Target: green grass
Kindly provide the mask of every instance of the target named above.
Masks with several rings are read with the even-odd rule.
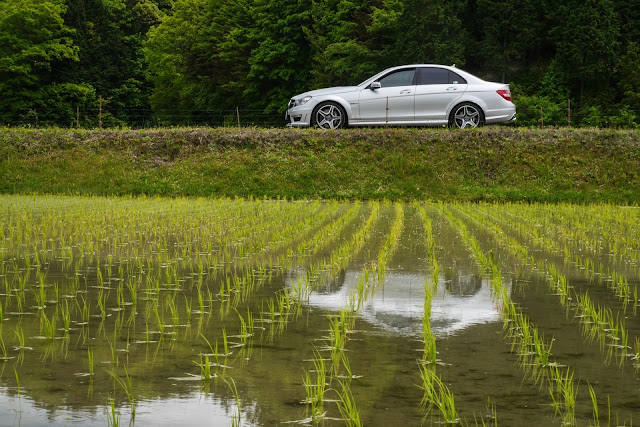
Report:
[[[414,199],[573,202],[606,201],[616,203],[638,203],[640,199],[640,136],[639,132],[587,129],[519,129],[507,127],[488,127],[464,132],[445,129],[354,129],[336,132],[287,129],[181,129],[80,131],[60,129],[0,129],[0,193],[54,193],[108,195],[220,196],[237,197],[365,199],[410,200]]]

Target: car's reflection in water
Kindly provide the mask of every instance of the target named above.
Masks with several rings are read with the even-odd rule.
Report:
[[[499,321],[499,311],[492,299],[489,280],[476,274],[466,274],[459,270],[439,275],[437,293],[432,294],[431,321],[432,331],[436,336],[450,334],[476,324]],[[373,297],[368,299],[360,309],[360,316],[377,327],[396,334],[411,335],[421,335],[425,298],[425,278],[427,273],[421,272],[391,271],[386,274],[383,284],[378,286]],[[347,305],[347,299],[356,289],[361,270],[346,270],[332,280],[321,280],[320,287],[309,296],[308,305],[330,311],[338,311]],[[300,277],[301,272],[290,271],[286,281],[290,285]]]

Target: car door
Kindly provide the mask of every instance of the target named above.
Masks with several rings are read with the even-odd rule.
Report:
[[[360,120],[367,122],[377,122],[382,123],[387,122],[408,121],[412,121],[414,117],[415,73],[415,68],[407,68],[393,71],[375,81],[380,83],[381,87],[376,89],[371,89],[371,85],[361,91],[359,97]]]
[[[466,90],[467,84],[466,80],[454,72],[445,68],[435,67],[420,67],[417,73],[417,83],[415,91],[415,115],[416,121],[425,122],[445,122],[448,120],[447,113],[449,107],[459,99]]]

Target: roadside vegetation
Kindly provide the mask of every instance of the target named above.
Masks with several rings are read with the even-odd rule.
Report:
[[[516,2],[480,0],[315,0],[304,2],[296,0],[22,0],[2,3],[0,14],[0,125],[85,127],[218,126],[237,122],[238,109],[243,123],[280,125],[290,97],[312,89],[357,84],[387,67],[416,63],[453,64],[484,79],[510,84],[521,125],[557,125],[637,128],[640,123],[640,23],[637,1],[523,0]]]
[[[7,128],[0,130],[0,193],[48,193],[98,195],[208,196],[303,199],[310,198],[415,200],[589,202],[636,204],[640,199],[640,133],[628,130],[564,129],[530,129],[488,127],[467,131],[440,129],[354,129],[337,132],[309,130],[244,128],[181,128],[146,130],[84,130]]]

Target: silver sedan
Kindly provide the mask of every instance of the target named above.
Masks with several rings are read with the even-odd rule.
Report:
[[[368,79],[357,86],[328,88],[306,92],[291,98],[285,117],[289,126],[300,127],[317,126],[324,129],[335,129],[350,126],[379,126],[383,125],[424,126],[450,125],[460,128],[475,127],[485,124],[515,121],[516,109],[512,102],[509,84],[488,82],[454,67],[441,65],[421,64],[390,68]]]

